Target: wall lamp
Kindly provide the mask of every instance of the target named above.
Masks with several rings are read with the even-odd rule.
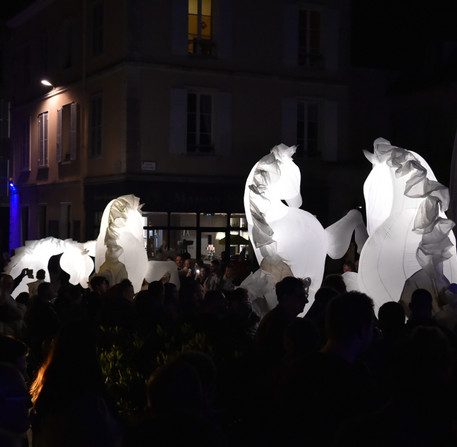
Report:
[[[42,84],[46,86],[54,88],[53,84],[48,80],[46,79],[42,79],[41,81],[41,85]]]

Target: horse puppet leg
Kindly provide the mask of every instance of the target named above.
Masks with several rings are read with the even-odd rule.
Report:
[[[349,247],[352,235],[355,231],[355,240],[357,247],[357,252],[360,253],[364,244],[368,237],[368,234],[361,214],[358,210],[352,209],[343,217],[336,222],[325,229],[328,240],[328,256],[334,259],[339,259],[343,257]]]

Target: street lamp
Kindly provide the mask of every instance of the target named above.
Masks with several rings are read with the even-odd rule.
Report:
[[[42,79],[41,82],[42,84],[46,86],[54,88],[52,87],[54,87],[50,81],[46,79]]]

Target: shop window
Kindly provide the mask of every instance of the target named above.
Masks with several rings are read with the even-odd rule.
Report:
[[[156,212],[152,213],[144,213],[144,215],[147,219],[147,226],[152,227],[164,227],[168,226],[168,213],[166,212]]]
[[[245,215],[246,214],[242,214],[232,213],[230,216],[230,227],[233,228],[247,229],[247,221]]]
[[[170,216],[170,225],[174,227],[195,227],[197,224],[196,215],[197,217],[196,213],[171,213]]]
[[[227,214],[225,213],[201,213],[200,216],[200,226],[205,227],[226,227],[227,225]]]
[[[188,54],[212,55],[214,46],[212,40],[212,0],[188,0]]]
[[[38,163],[39,167],[44,167],[48,166],[48,112],[44,112],[38,116],[38,134],[39,138],[38,147]]]

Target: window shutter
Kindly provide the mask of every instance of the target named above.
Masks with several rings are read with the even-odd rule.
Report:
[[[216,53],[219,59],[231,59],[232,53],[233,20],[232,9],[232,0],[221,0],[216,3],[214,10],[215,14],[214,21],[217,21],[217,32],[215,46],[216,44]]]
[[[30,171],[31,167],[31,162],[30,164],[31,156],[31,135],[32,117],[30,116],[25,120],[24,137],[24,159],[23,168],[28,171]]]
[[[60,163],[62,162],[62,123],[63,109],[61,108],[57,110],[57,129],[56,148],[56,152],[57,162]]]
[[[43,161],[45,166],[49,165],[48,164],[48,146],[49,142],[48,137],[48,112],[47,112],[43,114],[43,128],[44,126],[43,133],[44,137],[43,146]]]
[[[187,142],[187,90],[183,89],[171,89],[170,120],[170,154],[185,154],[187,151],[186,140]]]
[[[217,100],[216,134],[215,142],[216,146],[215,151],[216,155],[229,156],[231,152],[232,141],[231,137],[232,131],[232,97],[231,93],[225,92],[218,92],[216,96]]]
[[[188,54],[188,47],[187,43],[188,37],[188,0],[173,0],[172,5],[172,25],[171,29],[172,33],[171,40],[172,53],[176,55],[184,55]]]
[[[39,166],[43,166],[43,153],[44,145],[43,136],[44,138],[43,131],[43,118],[41,114],[38,118],[38,135],[39,139],[38,146],[38,164]]]
[[[78,103],[71,103],[71,120],[70,151],[70,160],[76,160],[77,156],[77,147],[78,125]]]
[[[282,101],[282,135],[281,133],[282,138],[281,142],[289,146],[297,144],[297,102],[296,98],[283,98]]]
[[[296,5],[287,5],[284,9],[283,41],[283,61],[285,66],[297,66],[298,56],[298,11]]]
[[[338,105],[336,101],[325,101],[323,104],[323,115],[322,132],[323,138],[322,157],[325,161],[338,162]]]

